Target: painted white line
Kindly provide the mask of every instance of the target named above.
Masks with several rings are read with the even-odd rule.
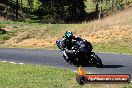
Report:
[[[25,63],[19,63],[17,64],[23,65]]]
[[[12,62],[4,61],[0,61],[1,62],[5,62],[13,64],[18,64],[23,65],[25,63],[18,63]]]
[[[6,61],[0,61],[3,62],[8,62]]]
[[[13,64],[17,64],[14,62],[9,62],[9,63]]]

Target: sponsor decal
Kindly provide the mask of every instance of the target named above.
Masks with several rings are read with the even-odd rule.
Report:
[[[130,83],[131,81],[131,76],[128,74],[86,74],[86,71],[81,67],[78,68],[78,73],[76,79],[77,83],[81,85],[85,84],[86,83]]]

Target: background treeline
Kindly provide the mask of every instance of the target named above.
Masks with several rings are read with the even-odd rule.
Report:
[[[121,10],[125,7],[129,5],[130,5],[131,2],[132,4],[132,0],[4,0],[0,1],[0,15],[2,15],[5,17],[8,15],[9,18],[18,19],[25,19],[30,18],[41,21],[41,22],[48,23],[63,23],[76,22],[87,21],[95,19],[101,19],[102,17],[107,15],[113,12],[115,12],[119,10]]]

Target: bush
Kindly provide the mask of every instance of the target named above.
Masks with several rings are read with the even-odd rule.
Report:
[[[5,34],[7,32],[5,30],[1,29],[2,28],[6,27],[5,26],[0,24],[0,30],[0,34]]]
[[[6,34],[6,31],[2,29],[0,29],[0,34]]]
[[[1,12],[5,11],[5,7],[4,4],[0,4],[0,10]]]
[[[11,37],[9,35],[5,34],[1,35],[0,36],[0,40],[7,40]]]
[[[6,27],[4,25],[0,24],[0,29]]]

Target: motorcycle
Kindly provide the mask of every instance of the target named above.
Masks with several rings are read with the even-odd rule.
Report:
[[[66,62],[76,65],[81,65],[92,64],[97,67],[100,68],[98,67],[102,67],[102,62],[100,58],[93,52],[92,51],[92,47],[91,43],[86,40],[79,37],[78,38],[75,42],[74,40],[71,48],[70,51],[71,52],[67,52],[68,50],[67,49],[63,49],[63,40],[61,39],[56,41],[56,43],[58,47],[62,52],[63,53],[63,57],[66,61]]]

